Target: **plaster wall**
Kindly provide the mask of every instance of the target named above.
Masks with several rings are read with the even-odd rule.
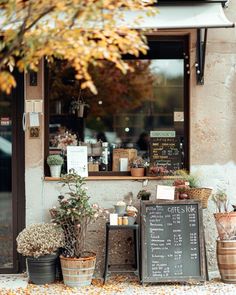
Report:
[[[236,127],[236,93],[235,89],[236,81],[236,28],[230,29],[209,29],[208,36],[205,76],[205,84],[201,86],[196,86],[195,66],[196,50],[195,52],[196,36],[193,31],[188,32],[190,36],[190,87],[190,162],[192,171],[199,171],[203,180],[201,184],[215,188],[219,186],[226,189],[232,202],[236,203],[236,188],[235,184],[236,178]],[[42,115],[41,120],[41,133],[39,139],[30,139],[26,131],[26,171],[25,179],[26,187],[26,224],[50,220],[48,209],[56,205],[57,197],[61,191],[58,182],[44,182],[44,153],[43,144],[44,132]],[[92,201],[97,203],[105,208],[111,209],[116,202],[122,199],[124,195],[131,191],[136,196],[137,192],[144,186],[143,182],[126,180],[120,181],[92,181],[87,181],[88,191]],[[204,210],[204,220],[209,268],[210,271],[216,269],[215,256],[215,241],[216,235],[213,217],[214,205],[209,201],[209,208]],[[90,248],[98,253],[97,269],[102,271],[104,246],[105,220],[99,220],[90,229],[90,237],[88,241]],[[132,245],[129,233],[126,237],[118,235],[115,242],[113,236],[113,259],[129,261]],[[38,87],[33,89],[27,83],[26,88],[26,98],[43,98],[42,82]],[[230,1],[227,13],[231,21],[236,21],[236,1]],[[154,197],[157,181],[149,181],[148,186]],[[43,77],[43,66],[41,63],[39,74],[41,80]]]

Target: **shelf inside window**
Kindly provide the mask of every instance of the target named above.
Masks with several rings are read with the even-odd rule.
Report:
[[[170,180],[178,178],[175,176],[145,176],[141,177],[123,176],[103,176],[99,175],[101,176],[89,176],[85,178],[87,182],[88,181],[92,181],[95,180],[99,181],[106,180],[147,180],[145,179],[152,180]],[[43,179],[46,181],[61,181],[61,178],[57,177],[49,177],[47,176]]]

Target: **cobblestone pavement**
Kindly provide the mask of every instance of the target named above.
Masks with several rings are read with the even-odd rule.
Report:
[[[45,294],[56,295],[71,295],[75,294],[82,295],[84,294],[89,295],[100,295],[105,294],[115,295],[119,294],[130,295],[144,295],[148,294],[163,295],[173,294],[174,295],[183,295],[187,294],[190,295],[195,294],[200,295],[208,295],[212,294],[216,295],[220,294],[229,295],[236,295],[236,284],[224,284],[218,278],[205,283],[199,283],[193,282],[182,284],[151,284],[143,286],[139,284],[136,278],[123,276],[112,276],[104,286],[101,280],[97,279],[94,279],[91,286],[78,289],[67,287],[61,283],[39,286],[27,284],[27,278],[24,276],[19,277],[14,281],[15,285],[10,282],[9,276],[3,277],[0,276],[0,295],[41,295]],[[25,287],[17,287],[17,280],[20,281],[26,282]],[[4,280],[8,280],[8,285],[3,288],[4,284]]]

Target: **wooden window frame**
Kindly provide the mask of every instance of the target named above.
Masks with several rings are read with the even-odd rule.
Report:
[[[189,153],[190,147],[189,148],[190,140],[190,79],[190,75],[188,71],[190,53],[189,46],[189,34],[184,35],[168,35],[154,36],[156,35],[147,36],[148,41],[152,46],[152,42],[158,41],[165,42],[175,42],[182,43],[183,52],[184,68],[184,136],[185,140],[184,151],[184,166],[189,172],[190,166],[190,157]],[[45,117],[45,131],[44,150],[45,158],[44,165],[45,179],[48,180],[51,178],[47,175],[50,175],[48,166],[46,163],[46,159],[49,154],[49,98],[48,100],[49,92],[49,73],[46,60],[45,63],[44,72],[45,98],[44,109]],[[89,172],[89,177],[91,177],[91,180],[101,177],[101,179],[109,179],[110,176],[112,180],[113,179],[132,179],[129,172],[120,172],[108,171],[104,172],[101,171],[97,172]],[[166,58],[171,59],[170,56],[165,57],[165,50],[161,52],[161,48],[159,53],[163,55],[160,59]],[[139,58],[150,58],[152,54],[143,55],[141,54]],[[177,54],[179,59],[179,53],[175,52],[172,56],[173,59],[177,58],[176,56]],[[132,56],[126,56],[125,59],[132,59]],[[158,179],[161,177],[149,177],[147,178]]]

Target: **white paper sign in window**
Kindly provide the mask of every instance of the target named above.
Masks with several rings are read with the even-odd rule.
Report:
[[[184,112],[176,111],[174,113],[174,122],[184,122]]]
[[[68,171],[68,174],[70,169],[74,169],[76,172],[78,174],[83,177],[87,177],[88,175],[87,155],[87,146],[67,146],[67,173]]]

